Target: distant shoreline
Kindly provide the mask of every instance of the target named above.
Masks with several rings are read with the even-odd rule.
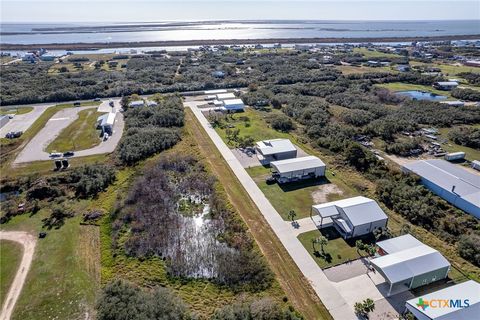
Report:
[[[272,44],[276,43],[285,44],[296,44],[335,43],[355,43],[388,42],[403,42],[426,41],[468,40],[480,39],[480,34],[476,35],[431,36],[423,37],[373,37],[351,38],[277,38],[255,39],[222,39],[200,40],[153,41],[132,42],[86,43],[61,43],[39,44],[0,44],[0,50],[33,50],[42,48],[52,50],[91,50],[111,48],[130,48],[153,47],[199,46],[208,45],[232,45],[255,44]]]

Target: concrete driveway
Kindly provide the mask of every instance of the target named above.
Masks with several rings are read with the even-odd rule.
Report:
[[[53,106],[53,104],[41,104],[33,106],[33,110],[28,113],[19,115],[15,115],[13,119],[10,119],[8,123],[0,129],[0,137],[4,137],[8,132],[17,131],[21,131],[25,132],[40,116],[47,108]],[[13,108],[12,106],[8,108]]]
[[[207,120],[200,110],[197,107],[198,102],[192,101],[183,103],[186,107],[190,107],[192,111],[230,167],[260,211],[287,251],[301,271],[334,319],[348,320],[357,319],[352,306],[348,304],[333,284],[328,279],[310,255],[297,238],[297,234],[293,230],[292,226],[285,222],[253,180]]]
[[[24,148],[15,159],[14,164],[27,163],[27,162],[51,160],[50,156],[45,150],[47,147],[61,132],[65,128],[76,120],[80,111],[95,108],[95,106],[90,106],[88,107],[84,107],[68,108],[61,110],[54,115],[40,131]],[[102,141],[99,145],[89,149],[79,151],[75,151],[75,155],[72,157],[79,157],[100,154],[113,152],[121,138],[124,127],[123,115],[118,111],[112,136],[106,141]],[[63,152],[68,150],[58,150]]]

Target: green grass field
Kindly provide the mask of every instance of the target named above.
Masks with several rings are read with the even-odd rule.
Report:
[[[97,145],[101,142],[100,135],[100,131],[96,129],[96,124],[97,118],[103,113],[99,113],[94,109],[80,111],[78,114],[78,118],[66,128],[62,130],[58,137],[48,145],[46,151],[51,152],[55,151],[64,152],[70,150],[77,151],[91,148]]]
[[[321,269],[344,263],[349,260],[354,260],[361,257],[358,253],[355,246],[351,246],[342,238],[338,234],[331,226],[321,231],[315,230],[298,235],[298,238],[302,244],[319,266]],[[313,245],[311,241],[323,235],[329,240],[328,243],[324,248],[324,253],[322,254],[320,245],[318,244]]]
[[[477,73],[479,72],[478,68],[462,65],[458,65],[446,64],[438,62],[434,63],[424,63],[416,61],[410,61],[411,66],[417,66],[430,67],[439,68],[443,74],[451,76],[454,76],[460,73],[466,72],[470,72]]]
[[[380,52],[375,50],[371,51],[366,48],[354,48],[353,51],[354,53],[358,53],[362,54],[365,58],[379,58],[383,57],[390,58],[398,58],[403,57],[403,56],[396,54],[390,53],[386,53]]]
[[[95,300],[95,296],[99,282],[98,271],[98,228],[93,226],[83,226],[78,222],[82,219],[78,216],[71,219],[67,219],[63,227],[57,230],[47,230],[48,236],[44,239],[39,239],[35,251],[34,258],[21,294],[14,311],[12,319],[16,320],[57,319],[76,319],[85,318],[86,313],[92,315]],[[26,231],[36,234],[42,230],[42,219],[49,215],[49,209],[43,209],[31,217],[27,214],[14,217],[7,223],[2,225],[2,230],[17,230]],[[76,209],[80,212],[88,205],[88,201],[83,201],[76,204]]]
[[[13,241],[4,240],[0,240],[0,301],[0,305],[3,305],[6,295],[13,280],[15,276],[22,257],[23,248],[21,244]]]
[[[266,119],[272,115],[281,113],[281,111],[275,110],[271,110],[270,112],[253,110],[253,109],[248,108],[244,111],[246,112],[233,114],[226,123],[231,129],[240,129],[239,137],[251,136],[256,141],[278,138],[287,138],[292,139],[291,135],[287,133],[277,131],[273,129],[267,124]],[[226,128],[221,128],[217,127],[216,131],[225,142],[227,142],[226,133]],[[228,145],[233,146],[233,142],[229,142]],[[249,121],[244,120],[245,116]]]
[[[0,110],[0,115],[10,114],[14,114],[19,115],[28,113],[32,111],[33,109],[33,107],[22,107],[18,108],[10,107],[1,107]]]
[[[296,214],[296,219],[307,218],[310,214],[311,206],[316,203],[338,200],[343,197],[343,192],[334,185],[333,185],[326,179],[321,179],[309,180],[285,184],[281,185],[277,183],[271,184],[267,184],[265,179],[269,174],[270,170],[262,166],[258,166],[246,169],[249,174],[255,181],[265,195],[284,220],[289,220],[288,214],[292,209]],[[316,201],[314,200],[316,192],[323,199]]]
[[[355,66],[342,65],[338,66],[335,66],[335,68],[341,71],[344,75],[352,74],[373,73],[373,72],[378,73],[378,72],[393,73],[399,73],[398,71],[387,66],[388,67],[375,67],[359,66]]]

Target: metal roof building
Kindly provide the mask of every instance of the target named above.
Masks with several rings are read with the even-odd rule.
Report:
[[[100,116],[100,117],[97,118],[97,126],[101,128],[103,132],[111,133],[112,132],[116,116],[116,114],[115,112],[111,112]]]
[[[234,93],[220,93],[222,94],[217,94],[216,97],[217,100],[221,100],[236,99],[236,95],[235,97]]]
[[[312,206],[312,213],[315,213],[319,215],[321,219],[321,223],[320,227],[324,227],[323,222],[325,218],[330,218],[334,227],[340,232],[344,238],[348,238],[355,237],[367,234],[377,229],[386,227],[388,219],[387,215],[384,212],[379,206],[376,201],[362,196],[355,197]]]
[[[436,250],[422,243],[410,235],[402,236],[379,242],[376,244],[380,248],[379,253],[383,255],[370,261],[372,265],[387,281],[390,285],[390,292],[394,286],[407,286],[409,289],[418,287],[446,278],[450,269],[450,263]]]
[[[421,177],[422,184],[436,194],[455,206],[480,219],[480,175],[474,173],[466,170],[457,165],[448,162],[443,160],[421,160],[410,163],[403,166],[404,172],[413,172]]]
[[[288,159],[270,162],[271,169],[278,182],[281,183],[295,181],[310,178],[316,178],[322,176],[324,176],[325,172],[326,166],[318,157],[312,156],[308,156],[304,157]]]
[[[291,143],[289,139],[273,139],[271,140],[265,140],[257,142],[255,146],[256,153],[258,158],[262,164],[267,164],[273,161],[294,158],[297,156],[297,150],[295,146]]]
[[[242,100],[240,99],[226,99],[228,100],[224,100],[223,103],[224,108],[228,111],[243,111],[245,106]]]
[[[406,301],[405,307],[409,311],[419,320],[465,320],[478,319],[480,312],[480,284],[472,280],[448,287],[417,298]]]

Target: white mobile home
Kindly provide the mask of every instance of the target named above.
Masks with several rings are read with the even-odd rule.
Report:
[[[434,88],[440,90],[451,90],[455,88],[459,85],[458,82],[454,81],[446,81],[442,82],[435,82],[433,85]]]
[[[320,228],[333,225],[345,239],[361,236],[372,232],[377,229],[385,228],[387,224],[388,218],[384,212],[374,200],[361,196],[355,197],[312,206],[312,214],[317,214],[321,219],[321,223]],[[324,225],[324,221],[328,222]]]
[[[130,107],[134,108],[139,107],[143,107],[145,104],[146,103],[142,100],[134,100],[136,101],[132,101],[127,105]]]
[[[271,169],[273,177],[277,180],[278,183],[283,183],[296,181],[304,179],[313,178],[317,178],[325,175],[325,171],[326,167],[324,163],[317,157],[313,156],[305,156],[307,157],[296,158],[276,161],[270,162]]]
[[[263,165],[268,164],[273,161],[295,158],[297,155],[297,150],[295,146],[287,139],[273,139],[271,140],[267,140],[256,142],[255,149],[257,157]]]

